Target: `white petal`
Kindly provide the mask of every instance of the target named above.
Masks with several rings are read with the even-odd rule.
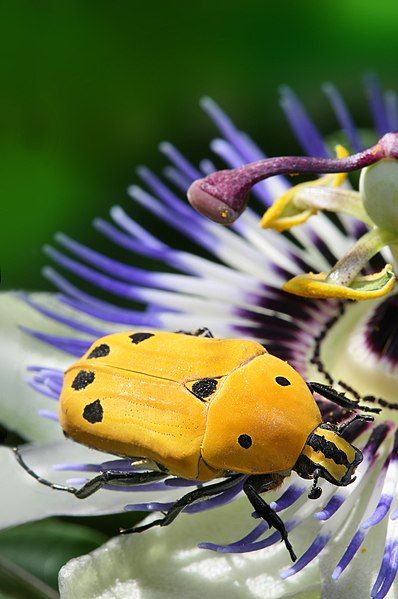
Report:
[[[54,515],[73,515],[78,516],[97,515],[121,512],[126,504],[146,502],[153,500],[153,492],[130,492],[102,490],[83,500],[77,498],[67,492],[57,491],[43,485],[29,475],[18,463],[11,449],[0,447],[0,470],[2,477],[0,521],[0,528],[4,528]],[[43,477],[53,482],[64,484],[67,478],[86,476],[86,473],[66,472],[57,472],[52,469],[53,465],[63,463],[99,463],[109,460],[115,460],[114,456],[86,448],[70,440],[63,440],[51,443],[35,444],[23,446],[22,455],[28,466]],[[161,501],[175,501],[184,491],[171,487],[170,490],[159,492],[155,500]],[[88,477],[93,477],[92,473],[88,473]]]
[[[64,369],[74,360],[70,355],[32,337],[20,329],[21,325],[43,332],[70,337],[83,337],[70,328],[42,315],[13,293],[1,293],[0,299],[0,420],[9,428],[22,434],[25,438],[35,440],[60,438],[61,433],[58,426],[39,416],[37,412],[40,408],[57,411],[56,402],[33,390],[26,382],[28,365],[36,365]],[[46,293],[32,293],[30,298],[64,316],[79,318],[79,314],[64,306],[57,301],[54,294]],[[84,316],[86,324],[92,324],[95,320]]]
[[[176,597],[187,599],[209,598],[250,599],[290,597],[312,599],[320,597],[318,568],[315,562],[298,575],[284,581],[279,578],[279,571],[289,563],[289,557],[282,542],[259,552],[232,555],[220,554],[197,548],[197,543],[206,540],[229,542],[243,536],[253,525],[250,506],[244,496],[231,504],[200,514],[182,514],[170,526],[163,528],[154,528],[141,534],[116,537],[92,553],[70,561],[60,571],[60,587],[61,599],[74,599],[79,596],[89,599],[169,599]],[[290,535],[294,546],[299,552],[308,544],[309,538],[304,531]]]
[[[357,554],[337,581],[333,581],[331,576],[334,569],[351,539],[355,529],[346,534],[335,543],[330,543],[330,548],[326,549],[321,553],[320,562],[320,569],[322,577],[322,587],[325,597],[336,599],[362,599],[369,596],[369,591],[372,587],[377,577],[382,559],[386,535],[387,519],[384,519],[380,524],[370,530]],[[395,582],[386,596],[386,599],[393,599],[397,597],[397,582]]]

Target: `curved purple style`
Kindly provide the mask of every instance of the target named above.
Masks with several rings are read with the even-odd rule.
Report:
[[[197,211],[214,221],[226,225],[232,224],[245,209],[248,202],[248,194],[254,185],[272,176],[284,174],[333,173],[349,172],[366,167],[379,161],[384,158],[398,158],[398,132],[386,133],[373,147],[341,159],[291,156],[270,158],[253,162],[235,169],[217,171],[204,178],[195,180],[188,189],[187,196],[190,203]]]

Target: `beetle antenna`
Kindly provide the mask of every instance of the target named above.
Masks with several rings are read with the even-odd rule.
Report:
[[[324,397],[329,400],[340,406],[349,410],[361,410],[367,412],[375,413],[377,414],[381,412],[381,408],[372,407],[364,405],[359,404],[358,400],[351,400],[345,396],[345,392],[341,393],[337,391],[332,387],[321,383],[313,382],[308,382],[307,384],[311,392],[316,392]]]

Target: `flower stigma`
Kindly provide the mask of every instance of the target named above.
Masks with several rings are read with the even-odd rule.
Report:
[[[398,132],[384,134],[374,146],[350,156],[344,147],[336,146],[337,159],[289,156],[262,160],[231,170],[219,171],[194,182],[189,189],[187,195],[192,206],[201,213],[215,221],[227,225],[232,224],[246,208],[249,192],[254,185],[277,174],[338,173],[334,175],[323,175],[314,181],[298,184],[279,197],[266,211],[259,223],[262,228],[270,228],[281,232],[302,224],[319,211],[325,211],[353,216],[371,229],[334,265],[331,271],[297,276],[285,283],[284,288],[288,292],[306,297],[323,298],[338,298],[356,300],[367,300],[386,295],[394,288],[396,278],[392,264],[388,264],[379,272],[361,276],[360,272],[383,247],[388,246],[393,258],[397,263],[398,221]],[[361,170],[359,192],[343,188],[347,173],[356,170]]]

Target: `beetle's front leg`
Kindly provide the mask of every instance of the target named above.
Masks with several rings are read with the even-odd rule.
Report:
[[[292,561],[296,561],[297,559],[292,546],[288,538],[288,533],[282,520],[272,508],[260,497],[259,493],[270,490],[276,486],[275,476],[271,475],[254,475],[247,478],[243,486],[243,490],[254,508],[258,516],[264,519],[270,527],[274,527],[280,534],[291,557]]]

